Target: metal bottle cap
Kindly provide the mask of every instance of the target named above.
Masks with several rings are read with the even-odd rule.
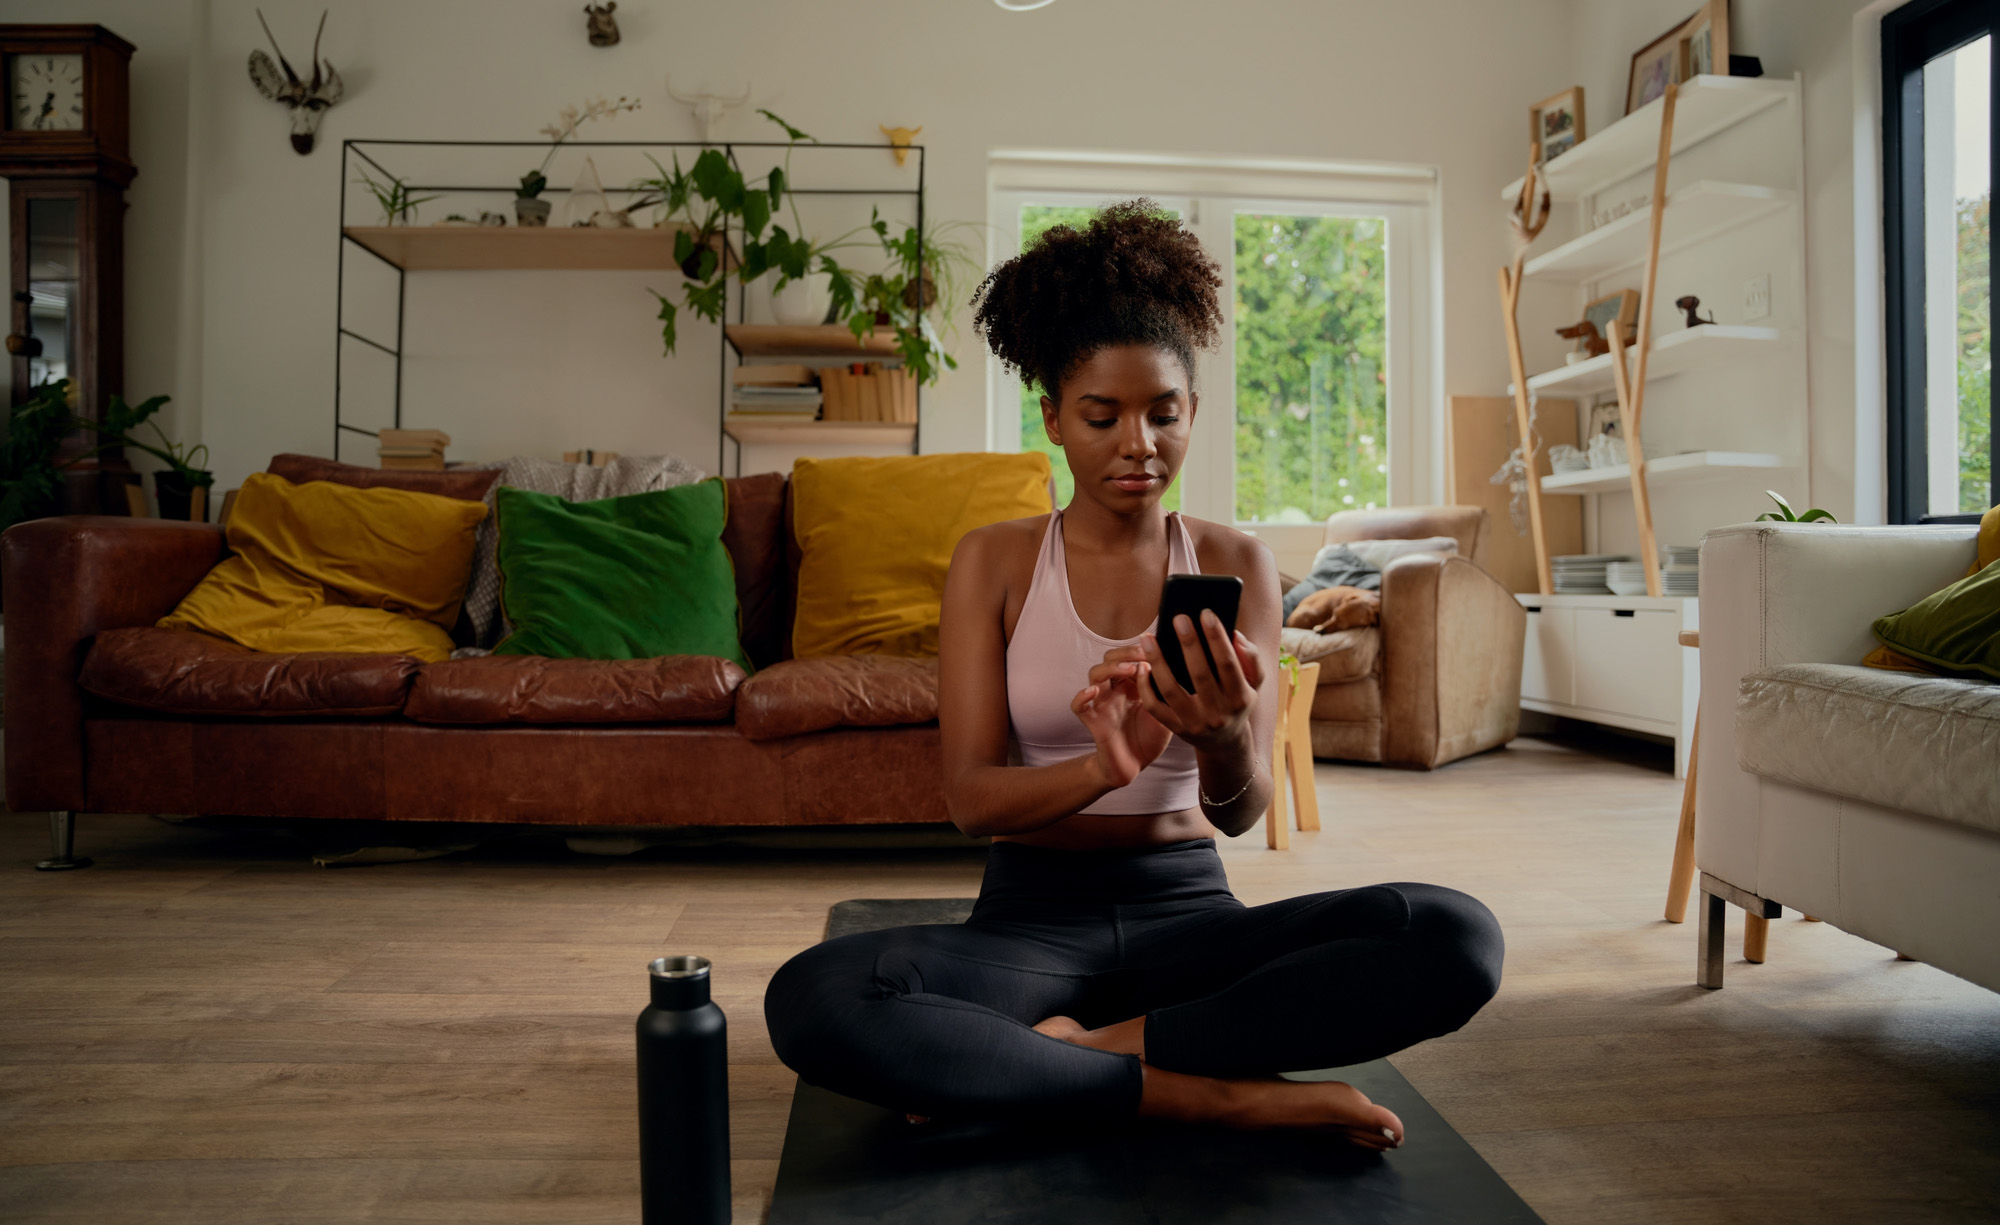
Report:
[[[652,977],[658,979],[680,980],[708,978],[712,962],[706,958],[689,954],[657,958],[649,963],[649,971]]]

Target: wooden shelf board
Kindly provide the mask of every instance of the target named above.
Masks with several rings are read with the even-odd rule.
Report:
[[[845,324],[802,326],[731,324],[725,326],[725,337],[742,357],[845,357],[857,360],[896,356],[895,335],[889,329],[871,330],[863,341],[859,343]]]
[[[1673,484],[1685,484],[1724,478],[1742,470],[1779,468],[1792,466],[1783,456],[1764,453],[1716,451],[1703,451],[1648,459],[1646,467],[1649,488]],[[1575,495],[1629,491],[1631,487],[1630,465],[1622,464],[1579,472],[1555,474],[1541,478],[1542,492]]]
[[[914,423],[829,421],[792,422],[767,422],[732,414],[724,418],[724,432],[740,444],[801,446],[824,445],[860,445],[907,448],[913,443],[916,427]]]
[[[615,229],[453,226],[349,226],[343,234],[403,270],[661,270],[677,268],[673,254],[677,227]]]
[[[1683,186],[1669,195],[1662,228],[1661,251],[1665,255],[1758,220],[1790,205],[1796,197],[1788,190],[1748,184],[1702,181]],[[1649,205],[1602,226],[1526,262],[1522,275],[1569,281],[1593,281],[1619,268],[1642,266],[1647,255],[1652,209]]]
[[[1663,100],[1658,99],[1590,136],[1565,153],[1545,163],[1538,179],[1557,201],[1571,201],[1648,170],[1657,160]],[[1672,149],[1676,154],[1797,95],[1797,82],[1787,78],[1745,78],[1701,74],[1682,84],[1678,95]],[[1501,192],[1503,202],[1517,200],[1522,182],[1518,178]]]
[[[1655,337],[1648,366],[1649,381],[1770,351],[1787,343],[1788,336],[1779,329],[1765,326],[1716,324],[1687,328]],[[1606,354],[1528,377],[1529,388],[1537,395],[1580,395],[1614,390],[1612,355]],[[1631,370],[1635,357],[1627,361]]]

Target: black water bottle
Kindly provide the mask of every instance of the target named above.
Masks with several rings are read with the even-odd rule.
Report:
[[[643,1225],[727,1225],[731,1217],[725,1015],[710,999],[710,961],[697,955],[656,958],[649,964],[651,1003],[636,1019],[642,1207]]]

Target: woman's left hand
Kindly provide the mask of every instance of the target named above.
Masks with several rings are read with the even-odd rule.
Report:
[[[1264,675],[1259,651],[1244,634],[1227,632],[1214,612],[1204,609],[1198,627],[1184,615],[1176,616],[1171,631],[1177,633],[1193,684],[1193,693],[1183,689],[1167,666],[1155,638],[1148,634],[1142,645],[1152,684],[1136,685],[1142,706],[1152,718],[1202,752],[1218,752],[1240,744],[1249,736],[1251,716]]]

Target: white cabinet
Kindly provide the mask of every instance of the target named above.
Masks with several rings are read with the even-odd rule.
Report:
[[[1677,644],[1680,630],[1698,628],[1698,605],[1695,599],[1612,596],[1545,596],[1524,594],[1516,596],[1528,612],[1521,701],[1524,709],[1671,737],[1676,741],[1676,770],[1684,775],[1698,693],[1697,652]]]

